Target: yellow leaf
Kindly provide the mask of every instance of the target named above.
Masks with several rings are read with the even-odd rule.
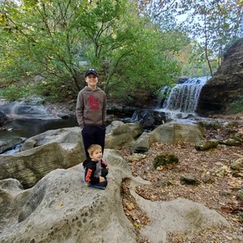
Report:
[[[63,206],[63,202],[59,202],[58,205],[59,206]]]
[[[140,228],[140,224],[136,223],[134,223],[134,226],[138,228]]]

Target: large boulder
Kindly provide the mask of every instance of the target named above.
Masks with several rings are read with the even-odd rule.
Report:
[[[120,190],[121,184],[123,180],[128,178],[130,182],[130,191],[141,209],[146,212],[149,217],[149,223],[141,231],[142,235],[146,236],[151,243],[166,242],[166,235],[170,232],[177,232],[181,234],[187,234],[189,238],[195,236],[202,229],[215,226],[229,226],[226,220],[214,210],[211,210],[200,204],[184,199],[179,199],[168,202],[151,202],[140,197],[135,191],[136,186],[146,182],[141,179],[132,177],[128,164],[121,156],[117,150],[105,149],[104,158],[109,164],[108,185],[105,190],[102,190],[86,187],[83,181],[83,168],[81,164],[68,169],[57,169],[47,174],[31,188],[24,190],[20,182],[14,179],[7,179],[0,181],[0,242],[4,243],[17,242],[50,242],[54,243],[65,242],[75,243],[80,242],[98,243],[103,242],[115,243],[126,242],[133,243],[137,242],[136,235],[133,226],[126,217],[123,208]]]
[[[106,148],[110,148],[115,149],[121,146],[131,147],[134,143],[136,138],[140,135],[141,135],[143,131],[142,126],[138,123],[126,123],[126,124],[120,121],[113,121],[107,128],[106,132],[105,145]]]
[[[47,109],[40,103],[44,102],[38,99],[32,99],[34,100],[30,100],[21,102],[13,102],[5,104],[1,106],[0,107],[0,111],[5,113],[8,116],[14,118],[18,118],[22,117],[27,118],[51,119],[55,118],[51,112]]]
[[[148,151],[152,143],[156,142],[163,143],[171,144],[175,144],[180,141],[189,142],[194,144],[199,143],[199,142],[204,140],[204,134],[205,132],[200,125],[196,124],[185,124],[174,122],[170,122],[159,126],[150,133],[143,133],[136,141],[133,146],[132,151],[135,153]]]
[[[10,178],[14,178],[20,181],[25,188],[33,187],[40,179],[53,170],[60,168],[66,169],[76,165],[84,161],[86,157],[82,141],[81,132],[79,127],[73,127],[71,128],[63,128],[54,130],[50,130],[30,138],[25,141],[21,149],[21,152],[14,154],[4,154],[0,155],[0,180]],[[107,128],[106,143],[106,148],[116,148],[120,146],[131,146],[135,142],[135,138],[143,132],[141,126],[137,123],[124,124],[123,122],[115,121]]]
[[[46,132],[26,140],[23,146],[23,151],[15,154],[4,154],[0,155],[0,180],[10,178],[14,178],[20,181],[23,186],[29,188],[36,184],[40,179],[53,170],[60,168],[64,168],[65,169],[81,163],[85,159],[85,155],[81,138],[79,126],[73,128],[66,128],[54,130],[50,130]]]
[[[51,172],[39,181],[30,189],[24,190],[19,182],[13,179],[7,179],[0,181],[0,199],[1,204],[0,215],[0,242],[4,243],[17,242],[50,242],[54,243],[67,242],[87,242],[91,243],[106,242],[136,242],[136,236],[131,225],[125,215],[123,210],[120,192],[120,186],[123,178],[130,177],[131,175],[128,165],[115,151],[106,150],[104,159],[109,162],[110,172],[108,176],[108,185],[105,191],[86,187],[83,181],[83,168],[81,164],[68,169],[58,169]]]
[[[242,96],[243,84],[242,79],[243,81],[243,39],[239,39],[231,48],[229,48],[225,54],[221,65],[218,70],[215,74],[202,88],[200,95],[196,112],[200,115],[205,116],[213,114],[217,114],[224,113],[228,112],[231,103],[235,101]]]

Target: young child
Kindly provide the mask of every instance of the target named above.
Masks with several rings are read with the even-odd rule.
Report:
[[[102,148],[102,153],[104,150],[105,139],[106,129],[105,123],[106,117],[106,107],[107,103],[106,96],[105,92],[98,87],[97,88],[98,78],[98,74],[95,70],[90,68],[86,71],[85,76],[85,81],[87,84],[79,93],[77,98],[76,111],[76,115],[78,123],[81,129],[81,131],[86,157],[89,158],[88,148],[92,144],[99,144]]]
[[[93,187],[101,189],[105,189],[107,185],[107,181],[106,177],[108,173],[108,166],[106,162],[102,159],[102,148],[100,145],[96,144],[92,144],[88,149],[89,157],[91,158],[87,158],[83,163],[85,173],[84,174],[84,180],[89,187]]]

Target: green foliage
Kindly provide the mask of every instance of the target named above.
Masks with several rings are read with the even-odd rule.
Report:
[[[167,153],[160,154],[156,155],[156,157],[154,159],[153,164],[155,169],[160,166],[164,166],[172,164],[176,164],[180,161],[179,160],[176,155],[172,154],[167,152]]]
[[[228,1],[224,0],[214,1],[209,0],[201,1],[181,0],[183,1],[164,1],[150,0],[148,1],[137,1],[141,11],[147,13],[154,23],[158,23],[163,31],[176,30],[179,26],[180,32],[187,33],[193,40],[198,42],[200,53],[192,60],[188,62],[189,59],[185,60],[186,67],[183,68],[183,74],[188,75],[194,74],[196,76],[201,74],[200,68],[204,68],[203,73],[208,72],[210,76],[213,76],[214,71],[219,67],[223,53],[223,51],[232,39],[236,37],[242,36],[242,13],[243,1],[233,0]],[[207,70],[205,70],[205,63],[207,66]],[[193,48],[197,48],[194,44]],[[192,73],[189,69],[193,69]],[[194,67],[195,64],[200,64]]]
[[[227,112],[229,114],[235,114],[241,112],[243,112],[243,96],[240,96],[238,99],[231,103],[229,108]]]
[[[43,76],[48,84],[43,87],[43,83],[40,83],[40,87],[36,87],[36,92],[46,95],[53,99],[60,99],[60,87],[65,86],[64,91],[71,90],[76,94],[83,86],[83,73],[87,66],[95,67],[101,74],[100,84],[108,94],[123,98],[128,92],[132,95],[140,88],[155,90],[164,85],[171,85],[174,81],[174,77],[180,75],[180,68],[174,57],[174,53],[178,52],[189,38],[177,31],[161,32],[160,28],[150,22],[146,16],[139,16],[134,4],[127,0],[119,0],[111,1],[107,0],[94,2],[71,0],[67,2],[63,0],[46,1],[26,0],[19,6],[7,1],[0,6],[1,19],[0,24],[0,73],[7,82],[17,82],[27,75],[33,77],[37,75]],[[64,84],[67,79],[70,85]],[[88,63],[85,67],[82,63]]]
[[[60,80],[56,78],[51,78],[53,79],[47,79],[43,80],[37,85],[33,85],[31,89],[31,93],[36,95],[39,96],[46,97],[46,100],[52,102],[57,102],[66,100],[66,96],[67,97],[69,92],[68,89],[67,84],[66,86],[64,82],[60,82]]]
[[[2,97],[6,99],[11,102],[16,101],[17,101],[23,97],[25,97],[28,93],[28,88],[24,87],[19,87],[15,85],[11,84],[13,85],[9,85],[7,88],[3,89],[0,90],[0,97]]]

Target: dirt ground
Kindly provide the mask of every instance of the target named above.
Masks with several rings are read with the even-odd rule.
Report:
[[[119,149],[128,163],[134,176],[139,176],[145,180],[150,181],[151,185],[145,185],[137,187],[137,193],[146,199],[153,201],[159,200],[163,201],[167,201],[179,198],[185,198],[204,205],[210,209],[216,210],[220,214],[230,223],[231,227],[227,228],[212,228],[202,229],[200,233],[193,239],[188,239],[186,235],[181,235],[174,233],[169,233],[167,239],[167,243],[243,243],[243,203],[238,196],[238,192],[243,189],[243,167],[238,171],[232,170],[230,166],[233,161],[243,157],[243,145],[239,146],[234,146],[218,145],[217,148],[207,151],[197,151],[192,144],[182,142],[174,145],[154,143],[147,152],[136,157],[132,156],[131,149]],[[149,216],[142,212],[129,192],[129,182],[124,180],[121,191],[124,209],[126,216],[134,226],[134,229],[137,234],[137,243],[149,243],[149,240],[140,235],[140,229],[145,225],[149,223]],[[168,152],[176,155],[179,159],[179,163],[175,165],[164,167],[154,168],[153,161],[157,154]],[[214,127],[207,130],[206,139],[218,137],[225,139],[229,138],[233,133],[240,130],[243,134],[243,124],[229,129],[221,129]],[[66,104],[62,104],[54,105],[48,104],[49,109],[54,113],[63,112],[70,113],[70,109],[73,113],[73,108]],[[187,185],[180,182],[183,176],[195,177],[199,183],[198,185]],[[243,121],[243,113],[230,116],[222,116],[217,118],[227,119],[231,122],[238,120]]]
[[[181,143],[173,145],[154,143],[146,154],[137,157],[131,156],[131,152],[127,149],[120,150],[128,162],[134,176],[139,176],[145,180],[150,181],[151,185],[144,185],[138,186],[136,190],[139,195],[146,199],[153,201],[161,200],[162,201],[169,201],[178,198],[185,198],[204,205],[210,209],[216,210],[220,214],[230,223],[231,227],[222,229],[216,228],[210,228],[204,229],[193,239],[188,239],[186,235],[179,235],[175,233],[168,234],[167,243],[179,243],[183,242],[192,243],[204,243],[208,242],[213,243],[243,243],[243,202],[238,196],[239,190],[243,190],[243,184],[242,180],[243,174],[243,167],[239,170],[233,170],[230,166],[233,161],[243,157],[243,146],[232,146],[220,145],[216,148],[208,151],[197,151],[193,144],[185,143]],[[123,204],[125,212],[128,218],[133,224],[138,236],[138,242],[141,243],[149,242],[149,240],[142,237],[139,233],[139,229],[149,222],[149,217],[142,212],[137,206],[133,198],[129,192],[129,183],[124,181],[122,189]],[[168,152],[176,155],[179,159],[179,163],[169,166],[154,168],[153,163],[155,156],[164,152]],[[185,176],[195,178],[200,183],[197,185],[182,184],[181,180]],[[217,134],[223,134],[223,131],[217,129]],[[212,136],[212,131],[209,131],[208,137]]]

